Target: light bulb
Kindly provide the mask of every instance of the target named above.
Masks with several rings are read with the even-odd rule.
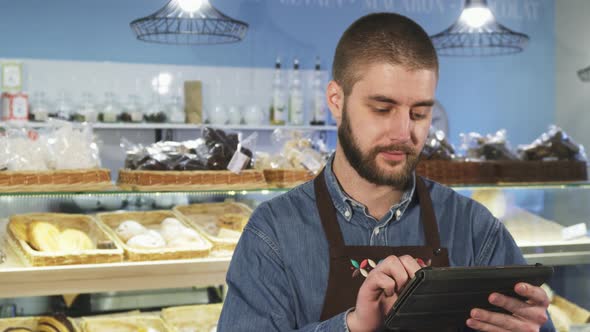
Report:
[[[179,5],[182,10],[189,13],[193,13],[199,10],[203,3],[203,0],[177,0],[178,5]]]
[[[493,15],[489,8],[485,7],[468,7],[470,8],[465,8],[461,14],[460,19],[462,21],[472,28],[479,28],[486,24],[494,19]]]

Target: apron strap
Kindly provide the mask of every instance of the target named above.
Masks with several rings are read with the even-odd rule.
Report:
[[[324,175],[325,169],[320,172],[320,173],[314,180],[314,184],[316,200],[316,204],[327,240],[329,244],[331,256],[338,255],[345,246],[341,230],[338,223],[336,210],[327,187],[325,177]]]
[[[420,176],[416,175],[416,187],[418,195],[419,203],[420,203],[421,219],[424,229],[425,237],[427,246],[437,249],[441,248],[440,243],[439,232],[435,214],[434,213],[432,202],[430,195],[424,181]]]

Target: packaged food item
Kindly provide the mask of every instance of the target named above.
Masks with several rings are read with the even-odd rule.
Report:
[[[552,124],[547,131],[534,141],[531,144],[519,146],[518,150],[524,160],[541,160],[545,161],[556,160],[571,160],[586,161],[586,155],[583,146],[574,142],[562,129]]]
[[[241,140],[241,133],[227,133],[222,130],[207,127],[203,131],[203,137],[193,140],[181,142],[159,142],[146,147],[133,144],[127,140],[122,140],[121,146],[126,152],[125,168],[133,170],[181,171],[208,170],[227,170],[233,157],[238,152],[246,158],[244,163],[238,165],[239,170],[252,168],[253,148],[256,144],[257,135],[253,134]]]
[[[51,126],[41,130],[36,130],[19,127],[10,127],[6,129],[4,136],[0,137],[0,168],[13,171],[39,171],[69,169],[87,169],[100,167],[99,149],[90,126],[83,124],[74,127],[72,123],[50,119]]]
[[[257,152],[256,161],[256,168],[261,169],[293,169],[306,170],[312,174],[318,174],[324,166],[329,156],[329,152],[323,140],[319,139],[313,140],[310,133],[297,130],[276,129],[271,136],[273,144],[281,147],[279,154],[270,154],[263,152]]]
[[[462,142],[461,150],[465,151],[465,156],[468,161],[497,160],[519,160],[518,155],[514,152],[513,152],[507,139],[506,130],[503,129],[498,131],[493,135],[489,134],[484,137],[481,134],[472,132],[467,134],[460,134]]]
[[[431,127],[430,131],[423,149],[421,153],[421,158],[425,160],[449,160],[456,159],[455,150],[453,146],[449,143],[444,132],[441,130],[437,130]]]

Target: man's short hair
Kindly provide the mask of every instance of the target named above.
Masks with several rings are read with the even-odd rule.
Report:
[[[401,65],[411,70],[422,69],[432,69],[438,73],[438,60],[436,51],[427,33],[414,21],[404,16],[393,13],[376,13],[364,16],[357,20],[344,32],[337,45],[333,62],[332,75],[334,80],[343,88],[345,96],[350,95],[353,86],[360,78],[362,65],[378,62],[383,62],[395,65]]]

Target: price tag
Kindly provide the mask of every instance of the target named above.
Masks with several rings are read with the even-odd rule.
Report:
[[[306,169],[315,174],[318,174],[321,169],[322,169],[323,165],[312,156],[304,153],[304,157],[301,162],[301,163]]]
[[[236,174],[240,174],[241,172],[246,166],[250,159],[248,156],[240,152],[240,148],[239,150],[238,148],[232,157],[227,167],[228,170]]]

